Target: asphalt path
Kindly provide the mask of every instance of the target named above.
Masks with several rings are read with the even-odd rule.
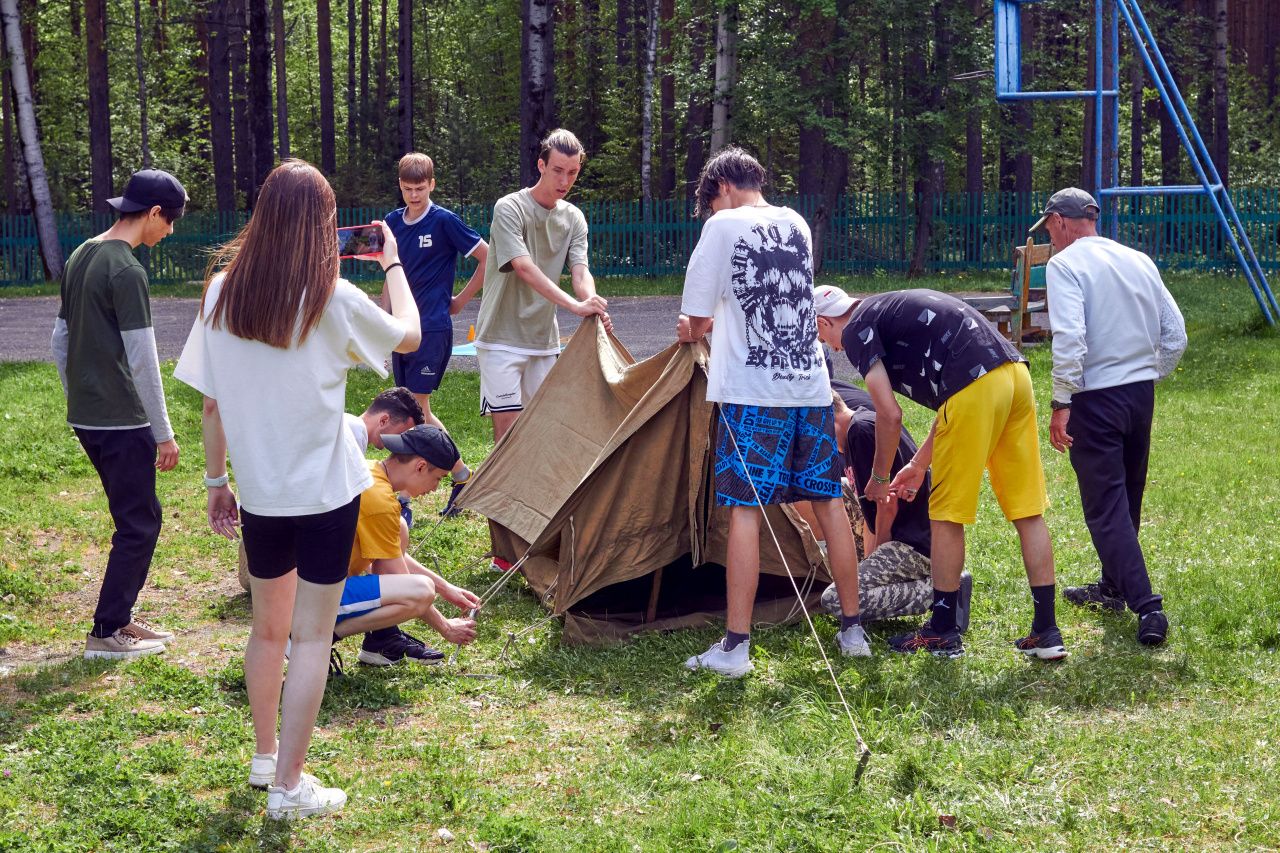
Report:
[[[643,297],[615,297],[608,300],[615,334],[638,360],[654,355],[675,341],[675,326],[681,299],[676,296],[647,296]],[[0,298],[0,361],[51,361],[50,338],[59,303],[58,297]],[[189,298],[155,297],[151,302],[158,352],[162,360],[177,359],[197,312],[198,300]],[[454,320],[454,345],[466,344],[468,331],[475,321],[479,306],[476,298]],[[566,340],[578,327],[580,318],[565,310],[558,310],[561,337]],[[450,363],[450,370],[474,371],[478,368],[473,357],[455,357]],[[855,375],[846,360],[838,355],[834,361],[837,375],[847,379]]]

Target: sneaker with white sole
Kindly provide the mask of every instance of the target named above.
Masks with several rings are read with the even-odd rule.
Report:
[[[294,820],[316,815],[337,812],[342,808],[348,798],[342,789],[324,787],[316,777],[303,773],[297,786],[292,790],[287,790],[282,786],[268,786],[267,817],[273,820]]]
[[[175,638],[175,634],[135,616],[125,629],[140,639],[158,641],[166,644]]]
[[[276,753],[270,754],[254,754],[251,760],[248,782],[251,787],[265,789],[271,786],[274,781],[276,769]]]
[[[157,640],[144,639],[131,632],[126,628],[120,628],[107,638],[96,637],[91,634],[87,636],[84,654],[84,659],[131,659],[162,653],[166,650],[164,643]]]
[[[732,651],[725,651],[722,640],[713,644],[706,652],[689,658],[684,664],[690,671],[709,670],[728,678],[739,678],[751,672],[754,667],[749,655],[749,640],[741,642]]]
[[[1014,647],[1028,657],[1032,657],[1046,661],[1059,661],[1065,659],[1069,654],[1065,647],[1060,630],[1054,626],[1039,632],[1032,631],[1026,636],[1014,641]]]
[[[872,652],[868,638],[862,625],[857,624],[837,633],[837,642],[841,655],[848,657],[872,657]]]

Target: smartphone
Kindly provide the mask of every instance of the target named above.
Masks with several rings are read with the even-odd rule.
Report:
[[[340,258],[349,258],[364,255],[372,255],[381,254],[383,250],[383,234],[380,226],[374,225],[364,225],[360,226],[337,228],[337,234],[339,253]]]

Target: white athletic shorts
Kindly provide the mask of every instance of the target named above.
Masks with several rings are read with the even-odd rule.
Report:
[[[532,398],[556,362],[557,355],[538,356],[519,354],[504,350],[476,348],[480,375],[481,414],[487,416],[495,412],[520,412]]]

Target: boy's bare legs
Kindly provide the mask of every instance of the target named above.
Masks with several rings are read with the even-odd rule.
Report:
[[[760,560],[759,545],[761,510],[758,506],[737,506],[731,508],[727,548],[726,588],[727,606],[726,621],[728,630],[740,634],[748,634],[758,585]]]
[[[826,535],[828,561],[840,600],[842,613],[847,616],[853,616],[859,613],[858,565],[855,545],[848,517],[841,498],[811,503],[812,510]]]
[[[521,413],[519,410],[514,412],[492,412],[491,415],[493,425],[495,444],[499,442],[511,428]]]
[[[436,595],[434,582],[426,575],[406,574],[378,574],[382,607],[339,622],[333,631],[339,638],[343,638],[401,624],[412,619],[424,616],[433,604]]]
[[[1030,586],[1035,587],[1050,585],[1055,583],[1055,569],[1051,540],[1043,514],[1013,521],[1020,539],[1022,557]]]

